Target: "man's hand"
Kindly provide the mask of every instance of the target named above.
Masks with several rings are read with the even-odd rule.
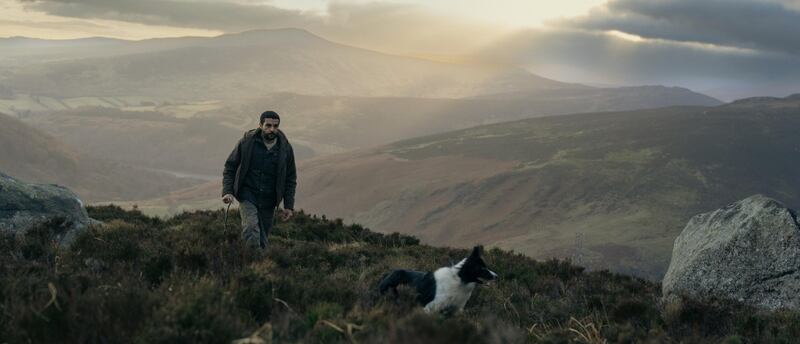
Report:
[[[281,220],[286,221],[293,217],[294,213],[292,209],[284,209]]]
[[[227,194],[222,197],[222,201],[223,203],[228,204],[234,201],[234,196],[231,194]]]

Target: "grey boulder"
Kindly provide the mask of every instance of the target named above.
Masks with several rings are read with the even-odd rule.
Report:
[[[61,246],[70,244],[78,233],[89,227],[90,220],[82,202],[75,193],[64,187],[51,184],[35,184],[22,182],[0,172],[0,231],[12,232],[17,235],[24,235],[29,229],[47,222],[57,222],[59,229],[55,238]]]
[[[774,310],[783,308],[800,309],[800,227],[796,213],[779,202],[763,195],[755,195],[714,211],[694,216],[675,240],[671,262],[662,284],[662,290],[665,301],[672,302],[682,296],[703,299],[712,297],[732,299],[764,309]]]

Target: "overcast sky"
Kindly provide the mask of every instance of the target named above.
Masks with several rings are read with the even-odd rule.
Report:
[[[522,0],[516,1],[450,0],[345,1],[299,0],[0,0],[0,37],[21,36],[48,38],[70,38],[100,36],[133,39],[184,35],[210,36],[259,28],[299,27],[334,41],[391,53],[442,58],[455,57],[521,65],[538,74],[565,81],[615,85],[658,84],[684,86],[728,100],[749,95],[784,95],[800,92],[800,10],[800,0],[580,0],[566,1]]]

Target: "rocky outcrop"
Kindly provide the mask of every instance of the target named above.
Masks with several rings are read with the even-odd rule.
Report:
[[[80,231],[85,230],[91,223],[83,204],[76,194],[64,187],[51,184],[36,184],[24,183],[0,172],[0,231],[8,231],[18,234],[23,234],[29,229],[46,222],[58,222],[59,228],[56,239],[62,245],[68,245]]]
[[[665,300],[670,301],[681,295],[700,299],[712,297],[732,299],[755,306],[772,310],[783,308],[800,309],[800,229],[797,213],[775,200],[761,195],[755,195],[715,211],[698,215],[692,218],[675,241],[671,261],[662,285],[662,290]]]

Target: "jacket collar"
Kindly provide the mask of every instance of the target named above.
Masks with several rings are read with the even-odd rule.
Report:
[[[261,128],[257,128],[247,133],[248,138],[253,139],[263,137],[261,136],[262,132]],[[288,141],[284,133],[279,129],[278,128],[277,134],[279,142],[279,143],[283,144],[283,143]]]

